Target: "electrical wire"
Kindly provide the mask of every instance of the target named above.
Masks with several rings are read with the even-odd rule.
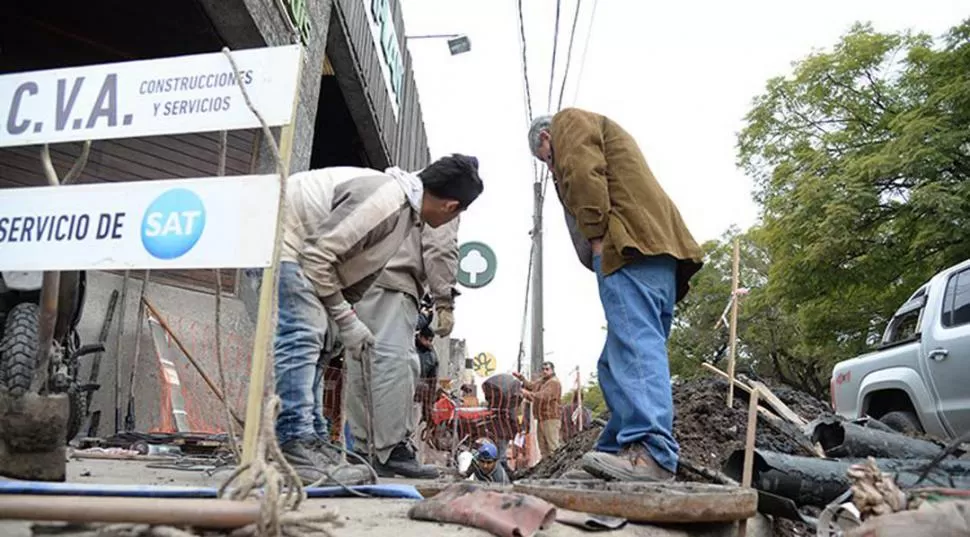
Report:
[[[578,97],[580,88],[583,78],[589,44],[591,39],[592,32],[596,11],[598,4],[598,0],[593,0],[593,4],[582,53],[580,61],[580,65],[576,84],[571,102],[575,104]]]
[[[525,101],[526,109],[528,120],[531,123],[533,116],[531,92],[528,73],[527,47],[524,22],[523,9],[523,0],[518,0],[517,5],[517,10],[519,25],[519,29],[520,45],[522,57],[522,67],[524,83]]]
[[[553,39],[553,47],[551,60],[550,73],[547,102],[547,113],[552,113],[553,96],[554,88],[554,83],[558,44],[559,38],[559,33],[561,9],[561,0],[557,0],[556,5],[554,30]]]
[[[567,83],[572,57],[573,48],[577,25],[579,17],[582,0],[576,0],[576,7],[571,28],[565,66],[556,109],[557,110],[561,109],[566,85]]]

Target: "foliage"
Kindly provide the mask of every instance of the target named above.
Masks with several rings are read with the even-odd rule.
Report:
[[[925,34],[880,34],[868,25],[855,25],[831,51],[816,52],[796,64],[791,75],[770,80],[764,93],[756,98],[738,142],[739,163],[755,180],[755,197],[762,209],[762,225],[754,242],[766,265],[747,268],[763,279],[765,286],[745,301],[743,330],[746,356],[766,359],[774,350],[783,369],[793,362],[792,376],[806,376],[814,366],[819,385],[824,386],[833,362],[864,352],[877,340],[887,319],[912,291],[939,270],[970,256],[970,148],[970,19],[952,29],[937,43]],[[711,312],[724,306],[726,299],[723,243],[706,246],[716,273],[698,274],[692,299],[683,309],[678,325],[710,320]],[[677,362],[693,363],[723,340],[723,334],[678,331],[672,337]]]
[[[727,367],[730,313],[726,309],[730,298],[734,239],[739,243],[739,286],[749,292],[741,296],[738,324],[737,370],[756,376],[766,375],[820,396],[828,385],[816,360],[800,352],[798,327],[793,316],[783,311],[770,293],[768,278],[771,260],[763,244],[763,233],[758,227],[741,234],[737,229],[729,230],[721,239],[704,243],[705,265],[691,281],[691,291],[678,306],[669,341],[671,374],[686,378],[708,373],[698,365],[708,361],[725,371]],[[725,322],[717,323],[723,313]]]
[[[583,406],[590,409],[591,413],[594,417],[598,416],[608,410],[599,384],[595,374],[593,374],[582,391]],[[570,404],[572,403],[575,390],[571,390],[562,396],[562,404]]]

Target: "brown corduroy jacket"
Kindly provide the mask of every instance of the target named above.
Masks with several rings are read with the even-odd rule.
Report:
[[[524,381],[523,386],[528,390],[534,393],[533,407],[536,419],[540,421],[553,420],[560,420],[560,414],[561,385],[557,377],[553,376],[547,379],[542,379],[534,381]]]
[[[557,192],[566,209],[575,219],[578,230],[585,240],[602,239],[603,252],[601,261],[603,274],[607,276],[639,256],[669,255],[678,260],[677,277],[677,302],[685,296],[689,288],[689,280],[703,265],[703,253],[687,228],[678,210],[651,172],[643,155],[633,137],[613,121],[602,115],[575,108],[566,108],[553,117],[550,130]]]

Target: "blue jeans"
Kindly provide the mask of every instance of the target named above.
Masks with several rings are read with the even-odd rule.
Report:
[[[614,454],[633,443],[641,443],[660,466],[672,472],[676,471],[679,447],[673,436],[673,404],[666,341],[670,331],[676,298],[676,261],[669,256],[647,257],[631,262],[609,276],[603,277],[600,257],[596,256],[593,260],[607,323],[607,339],[598,362],[598,379],[611,416],[598,440],[596,450]]]
[[[317,436],[327,438],[327,426],[323,416],[322,384],[323,370],[318,364],[323,348],[328,322],[327,314],[320,300],[298,264],[291,262],[281,262],[279,269],[278,301],[279,305],[278,321],[274,341],[274,369],[276,394],[281,398],[281,407],[276,424],[276,431],[280,444],[296,439],[310,440]]]

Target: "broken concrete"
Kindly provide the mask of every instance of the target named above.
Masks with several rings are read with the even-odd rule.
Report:
[[[68,397],[63,394],[48,396],[30,393],[14,398],[0,393],[0,475],[20,479],[47,481],[64,481],[66,473],[66,448],[65,443],[69,406]]]

